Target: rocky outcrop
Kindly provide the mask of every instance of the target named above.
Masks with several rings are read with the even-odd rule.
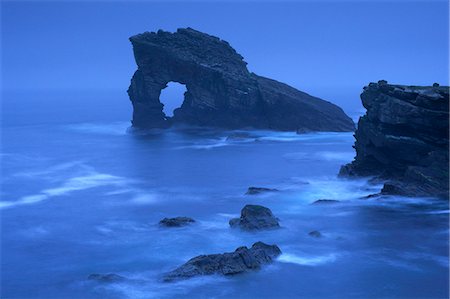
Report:
[[[190,224],[195,223],[195,220],[191,218],[187,217],[176,217],[174,218],[166,218],[162,219],[159,223],[159,225],[167,227],[180,227],[185,226]]]
[[[262,193],[273,192],[277,192],[280,190],[272,188],[258,187],[249,187],[246,193],[246,195],[257,195]]]
[[[229,225],[232,227],[238,227],[244,230],[253,230],[272,229],[280,227],[278,220],[273,214],[271,210],[265,207],[258,205],[247,205],[241,210],[241,214],[240,218],[234,218],[229,221]]]
[[[355,142],[356,156],[353,162],[342,167],[340,173],[344,176],[374,176],[386,181],[382,194],[396,194],[410,196],[434,196],[448,198],[449,190],[449,97],[449,87],[441,87],[437,84],[428,87],[392,85],[383,80],[376,83],[371,83],[365,87],[361,96],[362,102],[367,111],[365,115],[360,118],[355,136]]]
[[[120,282],[127,279],[125,277],[112,273],[108,273],[110,274],[90,274],[88,277],[89,280],[92,280],[103,283],[111,283]]]
[[[282,130],[321,131],[354,131],[354,123],[340,108],[333,104],[295,89],[285,84],[249,72],[243,59],[227,42],[192,29],[179,29],[174,33],[162,31],[141,33],[130,38],[138,68],[134,74],[128,91],[133,107],[133,128],[165,128],[177,123],[235,129],[240,128],[252,128]],[[187,90],[184,96],[184,101],[180,108],[175,109],[173,117],[167,117],[163,111],[163,105],[159,99],[161,91],[172,81],[185,84]]]
[[[168,282],[176,280],[188,279],[196,276],[217,274],[224,275],[233,275],[253,271],[260,269],[262,265],[272,262],[275,258],[281,254],[281,250],[275,245],[268,245],[261,242],[256,242],[250,249],[246,247],[239,247],[233,252],[220,254],[202,255],[194,258],[173,271],[168,273],[164,276],[164,280]]]
[[[326,205],[340,203],[340,201],[339,200],[325,199],[320,199],[315,201],[311,204],[316,205]]]

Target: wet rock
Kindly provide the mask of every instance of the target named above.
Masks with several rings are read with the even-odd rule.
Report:
[[[368,199],[380,197],[382,194],[378,193],[374,193],[376,194],[370,194],[366,196],[360,197],[360,199]]]
[[[94,280],[98,282],[105,283],[113,283],[122,281],[126,279],[125,277],[112,273],[108,274],[90,274],[88,277],[89,280]]]
[[[385,183],[381,193],[386,194],[412,196],[435,196],[449,199],[449,87],[435,85],[422,87],[416,86],[390,85],[386,82],[371,83],[364,88],[361,98],[364,106],[367,110],[366,114],[360,118],[355,136],[355,142],[356,156],[353,162],[342,167],[340,171],[340,176],[374,176]]]
[[[239,247],[233,252],[219,254],[201,255],[193,258],[178,268],[173,271],[168,273],[164,276],[164,280],[168,282],[176,280],[188,279],[196,276],[217,274],[224,275],[233,275],[258,270],[265,264],[271,263],[275,258],[281,254],[281,250],[275,245],[269,245],[262,242],[256,242],[251,248],[243,247]]]
[[[268,192],[276,192],[280,191],[278,189],[274,189],[262,187],[249,187],[246,193],[244,194],[249,195],[255,195]]]
[[[180,227],[185,226],[190,224],[195,223],[195,220],[191,218],[187,217],[176,217],[174,218],[166,218],[162,219],[159,223],[161,226],[170,227]]]
[[[353,121],[337,106],[329,102],[310,95],[285,84],[249,72],[242,56],[226,42],[218,38],[189,28],[179,29],[173,33],[162,31],[139,34],[130,38],[138,68],[132,78],[128,93],[133,106],[133,118],[132,123],[134,128],[166,128],[176,124],[183,124],[224,128],[230,129],[249,128],[297,131],[295,130],[326,131],[353,131],[355,127]],[[160,101],[161,90],[167,87],[168,82],[176,82],[187,85],[183,105],[174,110],[174,117],[167,117],[163,111],[163,105]]]
[[[320,199],[315,201],[311,204],[316,205],[331,204],[335,204],[341,202],[338,200],[324,199]]]
[[[323,236],[322,235],[319,231],[314,230],[316,231],[312,231],[308,233],[308,235],[315,238],[319,238]]]
[[[229,221],[229,225],[232,227],[238,227],[244,230],[255,230],[270,229],[279,228],[280,226],[277,218],[275,217],[270,209],[263,206],[257,205],[247,205],[241,210],[241,214],[240,218],[234,218]]]

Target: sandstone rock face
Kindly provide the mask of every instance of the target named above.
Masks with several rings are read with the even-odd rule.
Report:
[[[243,59],[227,42],[192,29],[179,29],[174,33],[161,31],[140,34],[130,37],[138,69],[134,74],[128,91],[133,107],[133,118],[132,123],[135,128],[166,128],[176,123],[233,129],[242,128],[252,128],[282,130],[321,131],[354,131],[354,123],[340,108],[331,103],[309,95],[285,84],[249,72]],[[161,91],[171,81],[185,84],[187,89],[182,106],[174,110],[174,116],[170,118],[163,113],[163,105],[159,99]]]
[[[340,175],[370,176],[374,175],[389,180],[385,185],[381,193],[414,196],[435,196],[448,198],[449,160],[449,88],[436,85],[427,87],[392,85],[383,80],[376,83],[371,83],[365,87],[361,96],[362,102],[367,111],[365,115],[360,118],[355,136],[355,142],[356,156],[353,162],[341,168]]]
[[[277,218],[275,217],[270,209],[259,205],[246,205],[241,211],[241,217],[232,219],[228,222],[231,227],[238,227],[244,230],[255,230],[270,229],[279,228],[280,226]]]
[[[226,275],[233,275],[260,269],[262,265],[272,262],[275,258],[281,254],[281,250],[275,245],[268,245],[261,242],[256,242],[249,250],[246,246],[237,248],[234,252],[219,254],[203,255],[193,258],[178,268],[171,272],[167,273],[164,277],[164,281],[171,281],[191,278],[196,276],[217,274]]]

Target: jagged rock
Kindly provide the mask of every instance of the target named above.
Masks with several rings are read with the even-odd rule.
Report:
[[[249,187],[246,193],[246,195],[254,195],[269,192],[276,192],[280,190],[276,189],[261,187]]]
[[[256,242],[250,249],[244,246],[237,248],[234,252],[219,254],[203,255],[193,258],[178,268],[173,271],[168,273],[164,276],[164,280],[168,282],[176,280],[188,279],[196,276],[217,274],[226,275],[233,275],[260,269],[262,265],[270,263],[278,256],[281,254],[281,250],[275,245],[268,245],[262,242]]]
[[[178,227],[185,226],[190,224],[195,223],[195,220],[191,218],[187,217],[176,217],[174,218],[166,218],[162,219],[159,223],[161,226],[172,227]]]
[[[273,214],[271,210],[265,207],[258,205],[247,205],[241,210],[241,214],[240,218],[234,218],[229,221],[229,225],[232,227],[238,227],[245,230],[252,230],[271,229],[280,227],[278,220]]]
[[[323,236],[322,235],[319,231],[312,231],[308,233],[308,235],[315,238],[319,238]]]
[[[337,200],[325,199],[320,199],[315,201],[311,204],[315,205],[330,204],[340,203],[339,202],[341,201]]]
[[[361,97],[364,106],[367,110],[366,114],[360,118],[355,136],[355,141],[356,156],[354,161],[341,168],[340,175],[351,176],[375,176],[379,179],[387,181],[381,194],[393,194],[411,196],[434,196],[448,198],[449,190],[449,154],[449,88],[436,85],[426,87],[395,85],[391,85],[386,82],[370,83],[364,90]]]
[[[119,282],[125,280],[126,278],[122,276],[112,273],[108,274],[90,274],[88,277],[89,280],[94,280],[103,283],[110,283]]]
[[[300,91],[285,84],[249,72],[243,59],[227,42],[193,29],[179,29],[174,33],[162,31],[141,33],[130,38],[138,68],[134,74],[128,91],[133,107],[133,128],[166,128],[176,123],[225,128],[252,128],[282,130],[339,131],[354,131],[354,123],[338,106]],[[163,105],[159,99],[161,91],[172,81],[185,84],[187,90],[184,96],[184,101],[180,108],[174,109],[174,117],[167,117],[163,111]]]

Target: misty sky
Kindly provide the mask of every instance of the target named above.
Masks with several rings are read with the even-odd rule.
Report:
[[[343,90],[352,91],[357,98],[363,86],[369,82],[385,79],[393,83],[427,85],[437,82],[448,84],[448,4],[444,1],[409,2],[405,1],[362,1],[344,2],[332,1],[248,2],[235,1],[221,2],[162,2],[146,1],[124,2],[119,1],[45,2],[36,1],[16,2],[2,2],[1,20],[2,38],[2,81],[4,89],[115,89],[126,90],[136,67],[128,37],[141,32],[161,29],[173,31],[180,27],[189,27],[215,35],[229,42],[247,60],[250,71],[285,82],[305,91],[329,98]]]

